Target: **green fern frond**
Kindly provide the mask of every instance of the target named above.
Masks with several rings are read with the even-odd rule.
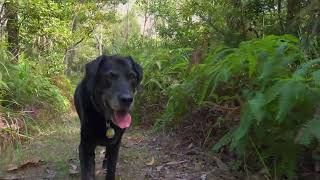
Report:
[[[249,138],[255,143],[260,152],[259,158],[269,166],[274,166],[271,161],[277,163],[276,167],[279,175],[294,176],[298,152],[301,145],[294,142],[296,135],[301,128],[313,115],[316,103],[320,97],[320,73],[319,69],[320,59],[307,60],[299,48],[298,39],[290,35],[282,36],[268,36],[262,39],[257,39],[241,43],[238,48],[231,49],[226,47],[218,48],[214,51],[210,52],[206,59],[200,64],[189,67],[186,50],[180,56],[172,54],[173,58],[169,61],[161,61],[161,73],[158,73],[156,79],[161,84],[166,96],[170,98],[167,104],[165,112],[157,122],[155,127],[165,127],[173,122],[177,122],[193,107],[198,108],[219,103],[234,102],[235,96],[241,100],[241,109],[240,124],[234,130],[230,130],[213,148],[215,151],[226,144],[240,156],[251,149]],[[303,144],[309,145],[313,138],[320,139],[319,121],[311,120],[305,126],[300,141]],[[292,148],[290,154],[286,152],[288,147]],[[182,53],[173,51],[169,53]],[[155,83],[153,81],[148,87]],[[150,74],[155,73],[150,70]],[[183,72],[189,69],[187,73]],[[228,99],[224,97],[233,97]]]
[[[307,122],[304,126],[302,130],[302,132],[298,138],[298,142],[303,145],[310,145],[312,141],[314,138],[318,140],[319,143],[320,141],[320,117],[314,117],[313,119]]]
[[[254,118],[251,112],[249,104],[246,104],[241,113],[241,121],[239,127],[234,131],[233,136],[232,144],[230,148],[233,149],[235,149],[238,144],[239,146],[239,142],[241,142],[241,139],[248,134],[251,127],[254,122]]]
[[[254,98],[248,101],[249,107],[251,112],[254,116],[257,121],[256,124],[259,125],[261,121],[263,121],[266,112],[265,109],[263,109],[265,105],[266,105],[268,101],[266,99],[264,94],[260,92],[254,97]]]
[[[226,134],[214,145],[212,149],[213,151],[217,151],[222,147],[230,143],[233,137],[233,134],[234,132],[230,130],[227,134]]]
[[[279,104],[278,108],[278,112],[276,116],[276,120],[280,123],[281,123],[285,120],[286,116],[295,105],[303,96],[308,89],[304,84],[298,81],[290,80],[282,80],[283,83],[279,90],[280,91]]]
[[[315,85],[319,87],[320,87],[320,70],[318,70],[314,72],[313,71],[312,75],[314,82]]]
[[[293,76],[294,78],[298,78],[306,76],[308,72],[312,67],[312,65],[313,67],[316,63],[319,67],[320,63],[320,58],[312,60],[311,60],[303,64],[299,69],[294,72]]]

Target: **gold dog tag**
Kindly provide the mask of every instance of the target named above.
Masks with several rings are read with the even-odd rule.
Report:
[[[115,133],[114,129],[110,127],[110,128],[107,129],[106,133],[106,137],[111,138],[113,138],[115,134]]]

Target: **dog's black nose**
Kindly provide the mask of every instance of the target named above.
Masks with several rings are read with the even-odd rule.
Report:
[[[133,102],[133,97],[129,94],[122,94],[119,96],[119,100],[122,104],[129,105]]]

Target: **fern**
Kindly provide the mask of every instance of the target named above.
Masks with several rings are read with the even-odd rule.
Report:
[[[226,140],[229,140],[231,149],[235,150],[240,156],[251,147],[248,144],[248,136],[250,135],[257,146],[267,146],[268,148],[262,149],[263,161],[268,161],[271,157],[276,158],[277,162],[278,176],[285,175],[291,179],[294,177],[294,172],[296,165],[296,157],[300,147],[294,143],[295,137],[300,128],[315,112],[315,107],[317,106],[320,94],[319,87],[317,82],[318,74],[314,67],[319,63],[318,59],[307,61],[297,47],[288,39],[284,40],[283,37],[277,38],[273,36],[260,41],[248,42],[245,46],[245,50],[252,49],[242,56],[247,58],[249,62],[244,68],[249,76],[249,86],[238,86],[239,90],[246,87],[250,93],[243,95],[247,100],[246,104],[242,109],[241,121],[239,127],[231,133],[233,138],[230,138],[230,133],[218,143],[218,148],[222,144],[226,144]],[[315,132],[320,132],[320,128],[315,121],[310,121],[314,129],[305,128],[302,138],[305,142],[312,137],[317,137]],[[239,62],[235,59],[234,64],[239,65]],[[287,147],[290,147],[290,154],[284,152],[288,152]],[[260,43],[268,41],[265,46]],[[256,46],[254,50],[250,43]],[[253,51],[258,56],[252,56]],[[254,68],[262,71],[252,70]],[[240,52],[243,52],[240,45]],[[243,149],[243,145],[248,147]],[[225,61],[229,61],[226,57]]]
[[[258,93],[255,98],[252,99],[248,101],[248,105],[250,110],[250,113],[253,114],[253,115],[256,120],[257,125],[259,125],[261,121],[265,118],[265,112],[266,114],[264,107],[267,103],[265,95],[262,93]]]
[[[282,87],[281,85],[279,89],[280,95],[278,109],[277,115],[276,116],[276,120],[280,123],[286,119],[286,116],[290,111],[295,105],[295,104],[299,99],[300,98],[304,98],[299,96],[303,96],[305,91],[307,87],[304,86],[305,84],[295,81],[288,80],[283,82],[282,83]]]
[[[300,133],[298,137],[297,136],[298,140],[297,141],[301,144],[306,146],[310,145],[313,139],[320,141],[320,130],[319,132],[320,126],[320,117],[314,117],[314,118],[306,123],[303,127],[301,131],[301,135]]]
[[[319,81],[320,77],[319,66],[319,59],[307,60],[299,49],[298,40],[292,36],[268,36],[262,39],[242,42],[238,48],[228,48],[224,47],[218,48],[209,54],[202,64],[192,67],[189,73],[180,75],[173,84],[164,87],[166,94],[170,98],[166,106],[166,110],[162,117],[157,120],[156,127],[161,128],[178,123],[183,116],[193,107],[198,108],[219,102],[234,101],[236,96],[245,100],[245,104],[241,107],[241,120],[239,126],[235,129],[231,130],[213,147],[216,151],[223,146],[230,145],[230,149],[235,151],[241,159],[247,151],[255,152],[261,164],[274,167],[268,169],[275,169],[278,177],[285,176],[289,178],[294,178],[297,161],[297,154],[300,149],[300,144],[295,143],[296,136],[302,127],[304,127],[303,135],[300,142],[310,142],[313,137],[319,140],[319,136],[320,128],[316,122],[311,121],[320,98]],[[182,62],[171,68],[162,67],[162,72],[170,72],[186,70],[187,64]],[[276,160],[276,166],[271,160]],[[254,150],[252,143],[256,146]],[[311,143],[302,143],[307,145]]]
[[[320,70],[318,70],[312,73],[312,77],[314,80],[315,85],[318,87],[320,87]]]

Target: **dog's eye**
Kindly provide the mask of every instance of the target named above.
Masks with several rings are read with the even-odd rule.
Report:
[[[118,75],[117,74],[113,72],[109,72],[106,76],[108,79],[113,80],[117,79],[118,77]]]
[[[128,78],[131,80],[136,80],[136,75],[134,73],[130,73],[129,75],[128,73]]]

